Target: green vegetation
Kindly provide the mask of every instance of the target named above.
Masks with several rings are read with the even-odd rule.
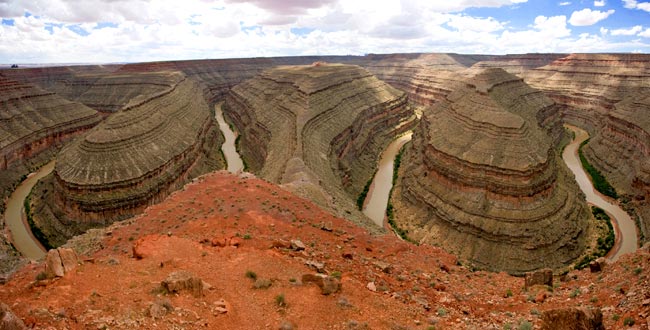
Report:
[[[394,219],[394,210],[391,201],[392,193],[398,177],[398,173],[401,163],[401,159],[405,150],[406,144],[404,144],[395,158],[394,162],[392,182],[393,185],[390,191],[386,213],[388,220],[388,222],[392,228],[402,239],[415,243],[417,243],[409,239],[407,235],[408,231],[403,229],[398,226]]]
[[[636,323],[635,322],[634,318],[630,317],[626,317],[623,322],[624,325],[627,326],[632,326]]]
[[[284,294],[280,293],[282,294],[277,295],[275,298],[276,305],[279,307],[285,307],[287,306],[287,302],[286,302]]]
[[[363,206],[373,180],[376,174],[376,170],[367,182],[362,191],[359,195],[357,199],[357,206],[360,211],[363,209]]]
[[[257,278],[257,274],[254,272],[250,270],[247,270],[245,274],[246,277],[252,279],[252,280],[256,280]]]
[[[533,328],[533,327],[532,323],[526,320],[521,321],[521,322],[519,326],[519,330],[532,330]]]
[[[598,258],[606,255],[611,249],[614,245],[615,241],[615,236],[613,226],[610,218],[604,210],[596,206],[592,206],[592,213],[597,220],[601,221],[605,221],[608,228],[608,232],[605,238],[602,237],[598,238],[597,244],[596,251],[591,254],[586,256],[579,262],[573,267],[576,269],[582,269],[589,265],[590,262]]]
[[[24,202],[24,206],[25,212],[27,219],[28,224],[35,238],[42,244],[46,251],[56,248],[50,244],[45,234],[35,224],[32,213],[30,199],[31,201],[31,192],[27,197]]]
[[[599,192],[607,196],[617,199],[618,195],[615,190],[607,181],[600,171],[599,171],[594,167],[590,164],[584,155],[582,150],[583,146],[587,144],[590,139],[588,139],[582,142],[578,150],[579,157],[583,167],[592,179],[593,184],[595,189]]]

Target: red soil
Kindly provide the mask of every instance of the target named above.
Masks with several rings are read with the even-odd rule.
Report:
[[[650,252],[642,251],[626,256],[600,273],[591,274],[588,270],[571,272],[566,282],[556,281],[554,288],[523,289],[523,279],[500,273],[473,271],[457,264],[456,258],[435,247],[414,245],[390,236],[376,237],[342,219],[335,218],[311,203],[262,180],[218,172],[204,176],[123,226],[106,233],[100,250],[89,256],[84,264],[60,279],[35,281],[36,275],[45,269],[43,263],[28,265],[0,288],[0,299],[28,324],[37,328],[76,329],[156,329],[277,329],[290,323],[294,329],[427,329],[503,328],[509,322],[515,330],[525,320],[539,326],[541,311],[564,306],[593,306],[602,308],[607,329],[622,328],[626,318],[633,318],[636,329],[648,329],[647,318],[650,313]],[[213,286],[197,299],[189,293],[161,294],[160,284],[171,272],[188,270]],[[323,262],[329,275],[341,274],[342,291],[325,297],[316,285],[299,283],[303,274],[316,273],[304,263],[309,260]],[[158,318],[151,317],[149,311],[152,302],[166,298],[175,310]],[[271,246],[299,238],[306,246],[305,252]],[[247,271],[272,281],[269,289],[255,289]],[[229,310],[224,315],[216,311],[216,303],[223,298]],[[275,299],[282,294],[288,306],[279,307]],[[377,261],[390,264],[388,272],[383,272]],[[213,246],[212,240],[229,242],[225,247]],[[370,281],[379,289],[374,293],[367,288]],[[134,244],[140,258],[133,258]]]

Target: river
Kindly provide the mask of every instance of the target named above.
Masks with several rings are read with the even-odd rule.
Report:
[[[222,107],[222,103],[215,104],[215,115],[220,129],[224,135],[225,141],[221,148],[226,159],[227,165],[227,170],[232,173],[237,173],[243,171],[244,167],[243,162],[240,156],[237,152],[235,144],[236,139],[236,135],[231,129],[229,125],[225,121],[223,114]]]
[[[590,137],[586,131],[571,125],[564,125],[569,129],[575,133],[575,139],[565,149],[562,156],[569,169],[573,172],[580,188],[586,196],[587,203],[594,205],[603,209],[610,215],[616,233],[616,242],[608,256],[612,260],[616,260],[622,255],[627,253],[634,252],[637,248],[637,235],[635,223],[628,214],[613,200],[597,192],[594,188],[587,174],[582,167],[578,154],[578,149],[581,143]]]
[[[382,154],[379,163],[377,171],[370,186],[368,194],[364,203],[363,213],[379,226],[383,227],[390,192],[393,184],[392,180],[393,176],[394,160],[399,151],[404,144],[411,140],[412,136],[411,131],[393,141],[385,150]]]
[[[41,168],[36,172],[29,175],[27,179],[23,181],[11,195],[7,201],[5,215],[5,223],[8,227],[11,233],[13,244],[22,255],[31,260],[37,260],[41,258],[45,255],[45,250],[38,240],[35,239],[27,223],[24,207],[24,202],[31,191],[32,187],[42,178],[46,176],[52,172],[56,162],[53,160]]]

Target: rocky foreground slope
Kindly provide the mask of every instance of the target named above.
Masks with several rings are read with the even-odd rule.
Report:
[[[600,309],[606,329],[620,329],[632,323],[636,329],[647,329],[650,310],[650,253],[643,249],[603,268],[602,272],[575,271],[551,280],[552,285],[524,286],[524,279],[505,274],[476,271],[457,265],[455,257],[429,245],[416,246],[391,236],[371,236],[364,230],[321,210],[315,205],[263,180],[224,173],[211,173],[197,180],[163,202],[146,210],[143,215],[103,230],[94,230],[70,242],[79,255],[79,266],[52,257],[49,270],[58,270],[63,277],[48,277],[44,263],[28,265],[0,288],[0,300],[29,327],[64,329],[154,329],[432,329],[476,329],[539,328],[550,309],[579,307]],[[320,278],[319,271],[324,276],[323,289],[311,281]],[[0,314],[6,312],[0,303]]]
[[[250,171],[272,182],[280,184],[309,198],[341,215],[355,219],[363,219],[362,215],[357,211],[354,202],[366,183],[371,178],[380,153],[395,136],[411,128],[415,122],[415,116],[405,94],[391,87],[360,67],[348,65],[315,63],[307,66],[282,66],[265,71],[256,77],[234,87],[227,96],[224,105],[224,112],[240,133],[239,150]]]
[[[100,226],[135,215],[151,204],[161,201],[171,192],[181,187],[192,178],[202,173],[224,167],[217,146],[222,143],[222,138],[214,124],[213,113],[208,106],[197,83],[178,72],[157,73],[159,84],[167,84],[165,89],[153,95],[134,97],[118,112],[108,118],[83,137],[66,146],[57,156],[57,163],[52,177],[38,184],[31,199],[34,221],[53,246],[61,244],[73,235],[81,233],[88,228]]]
[[[590,231],[589,212],[576,184],[556,151],[556,144],[563,134],[555,103],[538,91],[527,86],[522,80],[500,69],[489,69],[462,83],[458,83],[446,99],[424,112],[422,120],[404,157],[397,186],[393,195],[396,223],[414,240],[438,245],[479,268],[520,273],[546,267],[557,269],[572,263],[586,248]]]

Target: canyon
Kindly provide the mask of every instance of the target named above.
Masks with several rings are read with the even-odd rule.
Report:
[[[371,54],[364,56],[319,56],[181,61],[0,70],[0,120],[1,182],[5,200],[25,176],[55,158],[54,172],[38,182],[27,199],[30,220],[49,247],[70,246],[86,259],[84,269],[71,272],[69,279],[37,281],[39,287],[26,286],[42,269],[39,263],[28,265],[14,247],[5,223],[0,241],[2,301],[13,302],[19,317],[41,324],[75,327],[96,326],[101,318],[149,308],[136,301],[93,315],[82,314],[93,300],[119,299],[116,294],[102,290],[100,299],[91,295],[92,277],[106,271],[129,277],[156,263],[174,269],[190,268],[212,283],[220,281],[200,266],[225,267],[239,276],[249,267],[262,267],[283,280],[305,270],[301,258],[326,260],[327,273],[343,272],[344,297],[363,310],[374,308],[362,301],[370,290],[369,281],[391,293],[390,298],[372,297],[374,306],[394,305],[395,321],[377,309],[378,319],[358,319],[379,328],[434,316],[442,326],[486,327],[527,317],[536,325],[540,316],[529,318],[532,309],[581,304],[607,308],[605,324],[618,326],[612,315],[647,316],[647,250],[634,251],[649,240],[650,146],[650,56],[638,54],[533,54],[509,55],[410,54]],[[639,233],[617,262],[605,266],[602,276],[572,269],[572,264],[591,251],[599,234],[584,196],[559,155],[571,138],[561,125],[571,124],[586,130],[591,138],[582,148],[586,158],[617,189],[620,206],[629,213]],[[382,153],[394,139],[413,130],[413,141],[406,143],[389,204],[396,229],[417,246],[386,233],[381,210],[374,223],[357,206],[359,197],[370,188]],[[556,274],[569,274],[545,302],[535,302],[538,292],[513,290],[520,309],[504,296],[504,287],[521,288],[517,278],[499,272],[519,275],[542,268],[552,268]],[[218,285],[216,290],[235,306],[232,326],[265,322],[236,312],[252,303]],[[289,292],[287,298],[325,303],[324,298],[309,297],[309,287],[274,281],[272,293]],[[278,316],[267,303],[261,308],[274,325],[286,317],[301,325],[314,326],[299,308]],[[312,242],[307,255],[265,247],[299,237]],[[222,235],[251,248],[223,251],[206,246],[206,241]],[[154,258],[137,264],[130,251],[140,239],[155,247]],[[44,303],[71,312],[59,319],[38,308],[25,307],[40,294]],[[144,302],[153,299],[146,285],[123,282]],[[91,296],[73,307],[54,298],[61,294]],[[141,283],[160,281],[163,269],[140,277]],[[247,287],[234,273],[226,276],[238,291]],[[488,299],[512,315],[493,316]],[[191,301],[174,295],[173,303],[191,311]],[[394,270],[385,273],[375,262],[389,260]],[[240,153],[242,164],[230,169],[230,156]],[[205,261],[202,255],[223,255],[229,260]],[[632,268],[636,281],[616,277]],[[573,300],[570,293],[576,290],[593,293]],[[624,299],[606,291],[620,285]],[[436,316],[436,308],[443,308],[454,317]],[[463,292],[466,278],[477,293]],[[203,320],[223,322],[196,310]],[[239,176],[211,172],[227,168]],[[493,275],[501,285],[487,289]],[[190,258],[173,252],[180,245]],[[70,290],[69,280],[85,284]],[[72,315],[85,325],[72,326]],[[341,312],[334,303],[326,311]],[[115,259],[124,266],[110,268]],[[271,265],[279,261],[287,271]],[[137,318],[148,326],[151,319]],[[251,258],[244,266],[236,263]]]
[[[445,99],[424,113],[410,148],[406,149],[396,189],[392,201],[396,211],[395,222],[413,240],[442,246],[480,269],[501,270],[519,274],[536,269],[548,267],[556,269],[567,266],[584,252],[590,230],[589,213],[575,183],[555,150],[555,143],[562,139],[563,130],[560,124],[557,106],[541,92],[528,87],[521,79],[502,70],[490,68],[455,86]]]

